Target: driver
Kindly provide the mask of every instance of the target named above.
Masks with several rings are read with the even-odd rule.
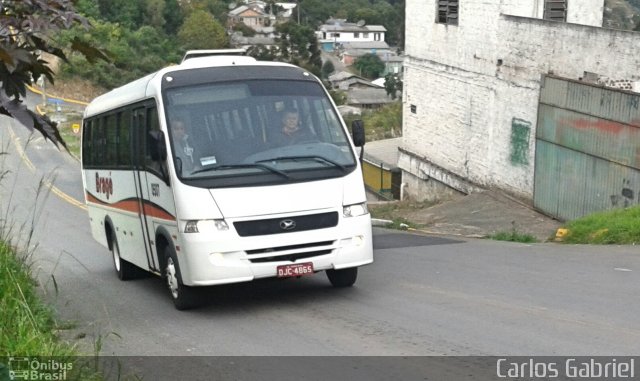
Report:
[[[313,136],[309,130],[300,126],[300,119],[298,111],[292,108],[286,108],[282,114],[282,123],[281,127],[274,137],[273,141],[274,145],[283,146],[296,144],[305,141],[309,141],[313,139]]]

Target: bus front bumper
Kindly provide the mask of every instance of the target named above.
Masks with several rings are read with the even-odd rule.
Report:
[[[251,281],[259,278],[277,277],[278,266],[296,263],[312,263],[314,272],[332,269],[341,269],[365,265],[373,262],[372,236],[370,214],[362,216],[341,219],[337,227],[310,231],[254,237],[239,237],[232,229],[214,240],[205,238],[200,234],[187,235],[178,254],[184,284],[190,286],[208,286]]]

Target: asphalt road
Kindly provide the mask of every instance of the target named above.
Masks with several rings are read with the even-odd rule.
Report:
[[[97,346],[103,356],[189,356],[159,361],[181,375],[203,369],[237,379],[265,378],[264,372],[272,376],[301,375],[311,368],[327,377],[341,378],[360,368],[388,378],[401,372],[423,375],[427,362],[397,363],[409,359],[368,357],[345,360],[345,356],[429,356],[636,355],[640,353],[640,250],[636,247],[599,247],[540,244],[530,245],[418,235],[379,229],[374,231],[375,263],[361,269],[356,285],[349,289],[333,289],[323,273],[294,280],[268,280],[208,289],[202,308],[184,312],[175,310],[162,281],[154,277],[123,283],[116,278],[108,250],[92,241],[86,212],[72,200],[83,200],[79,163],[40,138],[27,136],[25,129],[6,117],[0,117],[0,150],[9,154],[0,156],[0,172],[9,171],[0,183],[0,222],[10,229],[15,243],[29,244],[43,291],[64,319],[75,322],[74,328],[63,333],[91,355]],[[310,357],[297,358],[295,368],[270,363],[263,358],[203,358],[194,356],[333,356],[328,358]],[[172,372],[135,357],[131,359],[149,379],[169,379]],[[430,379],[462,379],[470,373],[457,364],[429,364],[429,368],[458,376]],[[41,183],[44,178],[57,187],[54,193]],[[467,368],[481,359],[461,358]],[[16,150],[27,142],[26,159]],[[243,362],[253,361],[252,366],[239,366]]]

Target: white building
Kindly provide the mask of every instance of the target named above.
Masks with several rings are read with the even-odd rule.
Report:
[[[479,188],[499,188],[526,199],[531,199],[533,192],[535,130],[542,75],[548,73],[579,80],[588,72],[615,79],[637,79],[640,74],[638,56],[640,49],[640,34],[627,31],[602,29],[604,0],[425,0],[406,0],[406,52],[403,102],[404,106],[403,138],[398,162],[411,195],[420,198],[426,198],[434,192],[448,189],[467,193]],[[513,155],[515,149],[520,150],[521,155]]]
[[[316,35],[319,41],[325,50],[332,50],[333,44],[344,43],[348,43],[385,42],[386,27],[380,25],[365,25],[364,22],[354,23],[350,23],[343,19],[330,19],[316,31]]]

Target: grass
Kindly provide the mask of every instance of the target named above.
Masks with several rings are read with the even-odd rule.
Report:
[[[10,364],[2,364],[2,358],[14,357],[36,359],[42,362],[53,361],[59,364],[72,363],[73,370],[64,376],[67,380],[100,380],[104,378],[96,371],[95,362],[87,362],[86,357],[80,357],[74,344],[64,341],[57,336],[60,332],[71,327],[68,323],[60,323],[56,320],[53,308],[44,302],[34,276],[33,249],[24,252],[17,247],[38,248],[32,242],[35,227],[41,216],[42,206],[49,194],[42,178],[33,200],[30,204],[30,215],[27,222],[17,224],[10,221],[13,211],[14,193],[19,191],[16,187],[16,183],[10,184],[8,175],[18,169],[7,170],[8,165],[5,161],[8,147],[4,147],[0,155],[0,185],[9,192],[0,199],[0,380],[10,379]],[[55,379],[60,376],[56,371],[44,371],[39,373],[40,379]],[[53,281],[57,291],[55,280],[52,275]]]
[[[567,243],[586,244],[640,244],[640,206],[621,209],[616,209],[608,211],[595,213],[570,222],[565,227],[569,230],[568,234],[564,237],[563,242]]]
[[[0,312],[0,324],[3,328],[0,332],[0,346],[5,356],[26,355],[61,356],[69,356],[74,355],[73,349],[63,344],[59,343],[54,333],[57,329],[52,310],[42,302],[36,292],[36,285],[30,276],[31,269],[25,258],[20,258],[5,242],[0,242],[0,266],[3,270],[0,276]]]
[[[494,240],[503,241],[516,242],[525,243],[534,243],[538,240],[532,235],[524,233],[521,233],[515,230],[507,231],[497,232],[487,237]]]
[[[57,364],[71,364],[72,368],[64,376],[69,380],[102,380],[103,378],[96,369],[94,361],[88,361],[88,357],[81,357],[73,345],[59,339],[57,333],[62,330],[69,329],[70,324],[59,324],[55,317],[53,309],[43,302],[37,291],[37,285],[32,276],[32,267],[27,256],[22,256],[4,241],[0,241],[0,303],[0,328],[0,357],[28,357],[32,360],[37,358],[41,362],[53,361]],[[57,376],[59,371],[39,371],[39,376],[43,379],[51,379]],[[8,364],[0,363],[0,379],[9,372]]]

